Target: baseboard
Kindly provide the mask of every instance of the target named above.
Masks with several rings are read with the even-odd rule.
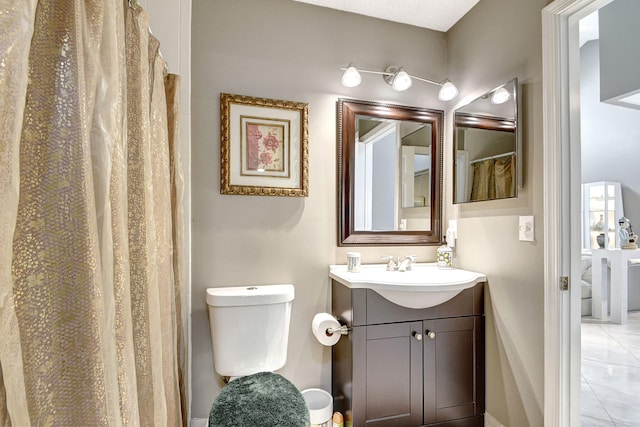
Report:
[[[488,413],[484,413],[484,426],[487,427],[505,427],[504,425],[499,422],[492,416]]]
[[[208,427],[208,419],[206,418],[192,418],[191,421],[190,426],[193,427]]]
[[[484,427],[505,427],[492,416],[488,413],[484,413]],[[192,418],[190,426],[193,427],[208,427],[208,419],[196,418]]]
[[[505,427],[492,416],[488,413],[484,413],[484,427]],[[204,418],[205,419],[199,418],[192,418],[190,426],[193,427],[208,427],[208,419]]]

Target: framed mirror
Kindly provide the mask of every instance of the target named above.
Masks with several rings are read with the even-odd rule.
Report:
[[[484,94],[454,112],[454,126],[453,145],[454,149],[453,190],[453,203],[464,203],[517,197],[520,170],[518,125],[517,78],[510,81]]]
[[[443,111],[349,99],[338,99],[338,145],[337,149],[338,171],[338,246],[361,245],[435,245],[441,243]]]

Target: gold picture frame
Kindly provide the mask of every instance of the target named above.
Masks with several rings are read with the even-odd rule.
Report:
[[[221,115],[221,194],[284,196],[308,197],[308,103],[269,99],[222,93],[220,97]]]

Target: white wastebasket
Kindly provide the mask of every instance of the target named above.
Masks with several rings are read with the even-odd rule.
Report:
[[[310,416],[310,421],[311,427],[332,427],[333,401],[331,394],[324,390],[316,388],[302,390],[302,394],[309,408]]]

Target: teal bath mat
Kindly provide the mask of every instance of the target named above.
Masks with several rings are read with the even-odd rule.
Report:
[[[310,423],[308,407],[302,395],[292,383],[280,375],[269,372],[262,372],[256,374],[235,379],[226,385],[213,403],[209,418],[209,427],[308,427]]]

